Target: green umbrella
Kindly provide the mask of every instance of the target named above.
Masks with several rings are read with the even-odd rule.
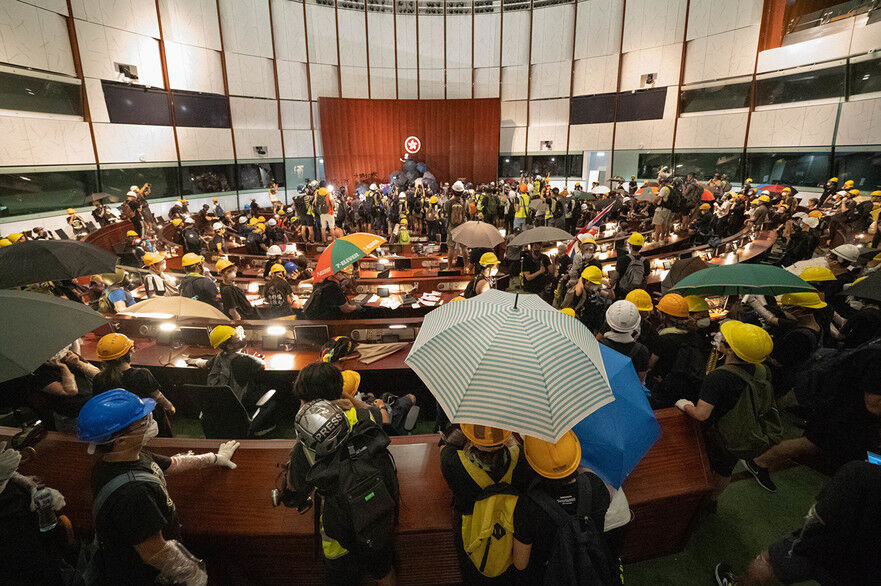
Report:
[[[671,288],[669,292],[684,295],[709,295],[713,296],[753,294],[764,295],[778,295],[797,292],[815,291],[813,286],[789,272],[776,266],[738,263],[729,265],[710,267],[693,273],[684,278]]]
[[[4,342],[0,347],[0,383],[30,373],[60,350],[81,336],[105,324],[106,320],[103,316],[85,305],[44,294],[20,291],[2,290],[0,294],[0,305],[4,310],[4,318],[0,327],[0,337]]]
[[[573,199],[581,199],[590,201],[596,199],[596,195],[593,193],[582,191],[574,191],[572,195]]]

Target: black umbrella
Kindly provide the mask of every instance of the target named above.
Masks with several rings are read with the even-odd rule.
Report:
[[[88,275],[113,272],[118,258],[113,254],[88,243],[72,240],[33,240],[0,249],[0,289],[6,289],[35,283],[68,279]]]
[[[699,257],[688,257],[690,258],[679,259],[674,262],[661,284],[661,291],[665,294],[680,281],[687,276],[700,270],[710,267],[704,260]]]
[[[876,270],[863,279],[847,288],[842,291],[841,294],[848,295],[858,298],[871,300],[881,302],[881,271]]]

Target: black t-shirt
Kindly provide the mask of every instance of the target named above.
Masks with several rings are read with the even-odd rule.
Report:
[[[223,236],[219,234],[215,234],[210,242],[210,250],[215,253],[219,251],[226,252],[227,250],[226,244],[225,240]]]
[[[244,292],[234,284],[224,284],[221,285],[221,296],[224,312],[230,315],[231,310],[236,308],[242,319],[259,319],[259,315],[257,311],[248,300]]]
[[[651,353],[646,346],[638,341],[623,343],[603,338],[600,342],[608,347],[630,357],[636,372],[645,372],[648,370]]]
[[[533,546],[530,557],[530,567],[541,568],[547,561],[555,541],[557,526],[547,515],[543,509],[527,496],[519,498],[514,511],[514,537],[522,543]],[[590,481],[591,499],[589,518],[593,523],[598,533],[603,535],[605,516],[611,501],[608,490],[603,482],[595,473],[589,471],[584,473]],[[559,482],[550,482],[542,480],[537,488],[547,493],[570,515],[575,516],[577,512],[578,490],[577,482],[563,484]]]
[[[881,310],[871,307],[867,307],[859,310],[848,318],[841,331],[844,341],[844,346],[848,348],[852,348],[877,337],[881,336]]]
[[[523,285],[524,290],[531,293],[539,293],[544,290],[546,282],[549,277],[550,264],[550,260],[548,256],[544,254],[540,254],[538,258],[534,257],[530,252],[524,252],[522,259],[522,265]],[[525,279],[525,274],[529,274],[537,272],[543,266],[547,269],[545,273],[531,280]]]
[[[273,308],[289,308],[288,297],[293,294],[293,289],[286,279],[275,275],[266,285],[264,289],[264,296],[268,305]]]
[[[262,249],[261,245],[264,238],[262,232],[253,231],[247,235],[246,240],[246,249],[249,254],[262,254]]]
[[[165,539],[180,539],[180,527],[176,514],[174,504],[164,489],[156,484],[135,481],[125,484],[113,492],[95,515],[95,528],[99,546],[96,560],[101,571],[101,584],[153,585],[158,571],[143,562],[134,547],[160,531]],[[163,473],[171,464],[171,458],[142,451],[137,462],[113,462],[99,461],[93,470],[91,482],[93,499],[98,494],[103,486],[117,476],[132,471],[142,471],[157,475],[164,487],[165,481]]]
[[[813,354],[819,343],[820,333],[809,328],[793,324],[788,327],[785,326],[773,336],[773,351],[771,356],[782,368],[794,368],[806,362]]]
[[[216,285],[209,278],[199,275],[187,275],[181,280],[180,293],[181,297],[189,297],[216,307],[217,303],[218,291]]]
[[[37,513],[30,510],[31,498],[29,490],[11,479],[0,494],[0,558],[0,584],[33,585],[63,585],[58,564],[44,545],[39,528]]]
[[[121,385],[115,385],[108,380],[109,378],[107,371],[103,371],[97,374],[93,380],[93,393],[98,394],[116,388],[122,388],[136,395],[141,398],[148,398],[159,389],[159,384],[153,375],[148,369],[132,367],[122,372]]]
[[[87,382],[82,374],[73,371],[79,391],[76,395],[59,395],[48,393],[44,393],[50,409],[55,412],[68,417],[77,417],[81,409],[91,396]],[[47,364],[42,364],[31,374],[31,380],[36,390],[42,392],[45,387],[55,382],[62,383],[61,368]]]
[[[332,319],[341,319],[346,315],[339,309],[342,305],[346,304],[348,300],[340,284],[332,280],[325,280],[314,287],[313,292],[310,298],[307,302],[308,306],[304,313],[304,317],[311,320]]]
[[[453,502],[454,508],[458,514],[471,513],[475,502],[483,489],[475,482],[464,467],[458,454],[460,450],[456,447],[448,444],[441,449],[441,471],[453,495]],[[524,490],[534,475],[521,451],[512,476],[512,487]],[[499,481],[504,476],[510,462],[510,453],[506,451],[504,457],[499,459],[499,465],[488,473],[494,480]]]
[[[733,409],[747,385],[740,377],[733,373],[717,368],[709,373],[704,380],[700,390],[700,399],[714,407],[707,421],[711,423],[718,420]],[[738,364],[737,368],[744,370],[748,375],[754,375],[756,368],[751,364]]]

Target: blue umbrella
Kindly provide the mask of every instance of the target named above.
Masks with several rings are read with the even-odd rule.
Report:
[[[639,380],[630,358],[602,344],[599,349],[615,400],[601,407],[575,425],[574,430],[582,446],[582,465],[594,471],[609,484],[619,489],[624,480],[660,436],[660,427],[648,402],[643,385]]]

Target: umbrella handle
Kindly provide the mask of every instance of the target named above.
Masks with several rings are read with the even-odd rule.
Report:
[[[515,293],[515,299],[513,308],[517,310],[517,306],[519,298],[519,293]]]

